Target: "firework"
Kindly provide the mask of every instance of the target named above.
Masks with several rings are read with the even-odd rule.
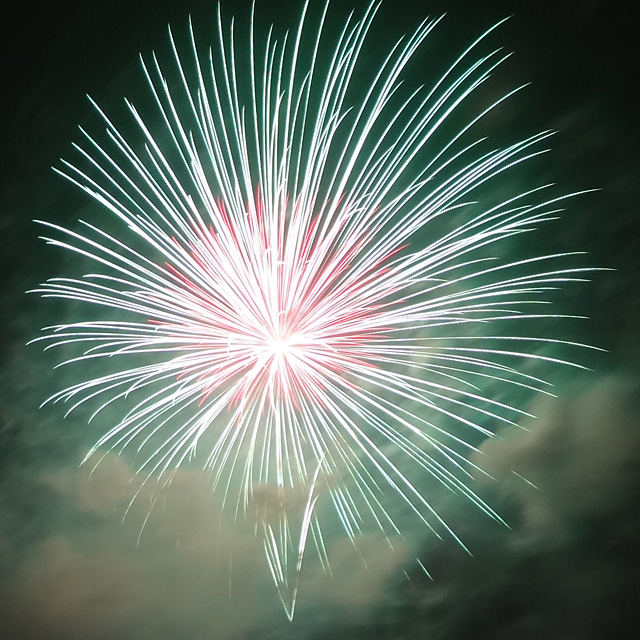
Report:
[[[363,531],[377,530],[390,545],[402,532],[402,510],[439,535],[451,532],[421,488],[427,476],[465,496],[492,517],[499,518],[469,487],[468,452],[502,423],[514,423],[524,412],[487,390],[498,388],[545,391],[545,383],[530,372],[532,361],[563,362],[541,354],[540,345],[560,342],[518,331],[552,315],[538,311],[547,291],[580,274],[562,262],[569,254],[503,259],[505,242],[556,216],[560,204],[539,187],[482,205],[473,202],[489,183],[542,151],[547,131],[502,148],[485,148],[474,132],[477,122],[511,93],[452,129],[473,95],[505,57],[499,50],[477,58],[476,51],[490,29],[453,61],[431,89],[406,90],[401,82],[406,67],[439,20],[426,20],[411,36],[400,40],[372,73],[369,87],[359,92],[353,80],[363,67],[366,37],[378,6],[372,5],[358,18],[350,17],[337,39],[325,35],[326,6],[316,27],[309,26],[306,6],[297,30],[278,41],[271,30],[261,46],[251,25],[249,42],[240,44],[218,14],[219,47],[212,55],[200,50],[193,33],[184,53],[170,34],[174,60],[167,78],[156,57],[142,65],[157,111],[146,118],[127,100],[138,134],[126,137],[96,104],[107,130],[103,143],[84,131],[78,161],[58,170],[116,216],[113,224],[82,224],[79,231],[44,223],[55,232],[46,241],[91,259],[98,268],[80,279],[54,278],[41,286],[41,295],[73,300],[100,309],[100,316],[46,328],[48,347],[75,346],[81,350],[62,364],[99,365],[102,372],[53,395],[53,401],[69,401],[72,410],[89,402],[95,416],[115,404],[124,407],[117,421],[91,450],[133,448],[142,474],[163,479],[182,464],[199,464],[208,471],[222,510],[252,526],[264,545],[269,567],[287,615],[292,619],[307,540],[329,572],[325,522],[332,518],[355,546]]]

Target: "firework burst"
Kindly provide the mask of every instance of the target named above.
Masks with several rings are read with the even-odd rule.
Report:
[[[191,30],[191,50],[184,55],[171,36],[174,59],[169,80],[155,57],[142,66],[158,111],[153,125],[127,100],[142,144],[134,145],[96,104],[107,130],[103,144],[84,131],[77,164],[64,162],[61,172],[119,219],[120,230],[84,223],[80,232],[45,223],[56,232],[47,242],[89,257],[99,268],[81,279],[53,278],[38,290],[45,296],[69,299],[106,309],[102,320],[83,320],[47,328],[43,337],[51,346],[80,345],[81,353],[66,361],[104,364],[104,372],[57,393],[51,400],[69,401],[73,409],[91,400],[96,414],[118,400],[125,406],[120,419],[93,448],[131,448],[138,452],[140,472],[159,478],[193,460],[208,470],[222,509],[250,523],[263,542],[271,573],[288,616],[293,616],[303,555],[308,539],[329,572],[324,519],[333,517],[353,544],[364,530],[378,529],[390,545],[402,533],[397,504],[437,534],[451,532],[418,486],[428,476],[468,498],[492,517],[498,517],[469,487],[468,451],[500,423],[512,423],[524,412],[483,390],[507,385],[542,391],[546,383],[530,374],[527,362],[554,359],[540,355],[539,345],[556,341],[519,333],[518,322],[554,316],[537,312],[547,290],[579,277],[578,270],[558,263],[569,254],[501,261],[503,242],[555,216],[559,204],[538,187],[484,207],[470,205],[480,188],[541,151],[548,131],[503,148],[482,151],[472,132],[479,119],[508,95],[451,132],[446,127],[505,57],[498,50],[478,58],[474,53],[489,31],[454,60],[431,89],[406,92],[400,83],[405,67],[439,20],[427,20],[385,56],[357,104],[351,102],[367,36],[377,8],[374,4],[358,19],[352,17],[329,46],[325,33],[326,7],[316,29],[307,27],[306,6],[297,30],[280,41],[270,32],[263,47],[257,45],[252,25],[248,46],[237,44],[233,26],[224,28],[218,12],[219,48],[203,54]]]

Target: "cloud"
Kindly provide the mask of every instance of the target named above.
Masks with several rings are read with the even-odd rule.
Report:
[[[425,546],[421,559],[433,574],[433,582],[412,572],[412,585],[401,591],[402,618],[381,631],[382,637],[427,637],[431,640],[565,640],[570,637],[585,640],[635,640],[637,636],[637,577],[640,572],[638,537],[640,530],[640,383],[636,380],[614,377],[562,393],[559,398],[538,399],[531,410],[537,419],[500,432],[498,436],[485,442],[472,460],[491,476],[478,473],[474,489],[508,521],[509,529],[453,500],[440,511],[472,552],[468,556],[448,540]]]
[[[110,639],[115,638],[232,638],[257,624],[265,613],[257,592],[256,567],[262,560],[255,538],[238,534],[218,518],[205,474],[178,470],[169,485],[160,489],[156,483],[145,483],[122,459],[110,454],[90,474],[91,466],[63,469],[40,480],[53,489],[61,504],[55,516],[57,532],[29,548],[5,590],[3,618],[10,638]]]
[[[592,517],[602,518],[625,509],[639,487],[640,479],[640,385],[637,381],[609,378],[588,389],[578,389],[558,399],[539,398],[532,410],[537,419],[519,428],[513,427],[486,441],[472,461],[497,480],[493,490],[519,505],[524,528],[546,538],[568,534],[576,523]]]
[[[24,515],[34,521],[47,520],[46,532],[36,540],[12,543],[20,558],[9,575],[0,579],[0,617],[3,621],[3,637],[9,640],[54,639],[76,640],[151,639],[211,640],[259,637],[263,630],[288,628],[252,521],[230,522],[223,518],[206,473],[185,469],[174,472],[168,482],[146,481],[121,457],[107,452],[81,466],[64,467],[34,478],[31,491],[52,497],[50,513]],[[307,552],[300,587],[300,612],[296,628],[311,632],[303,616],[321,611],[325,619],[361,616],[384,597],[387,580],[407,558],[403,546],[370,535],[351,541],[339,536],[330,539],[327,551],[333,572],[326,572],[312,550]],[[268,507],[270,513],[277,507],[272,489],[257,486],[254,498]],[[286,506],[290,511],[301,504],[299,496],[287,495]],[[12,545],[0,538],[0,552]]]

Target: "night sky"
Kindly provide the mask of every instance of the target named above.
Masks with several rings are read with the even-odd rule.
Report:
[[[511,141],[545,129],[556,129],[551,152],[532,168],[536,183],[556,182],[563,192],[598,190],[572,199],[561,219],[539,235],[545,251],[586,251],[582,264],[607,269],[590,275],[590,282],[569,286],[561,296],[562,312],[590,317],[576,322],[570,339],[603,348],[580,356],[590,371],[555,378],[557,400],[528,399],[537,419],[484,444],[479,461],[495,479],[477,489],[511,526],[502,527],[453,496],[435,497],[442,512],[471,550],[470,556],[452,541],[426,540],[421,558],[433,580],[365,538],[361,545],[369,570],[335,549],[338,568],[333,579],[312,570],[301,585],[299,610],[293,623],[288,623],[268,582],[256,542],[223,528],[208,499],[207,479],[185,470],[139,534],[153,496],[145,489],[123,522],[126,507],[140,485],[128,460],[109,456],[93,476],[78,463],[97,436],[79,415],[65,419],[61,406],[38,408],[67,375],[53,372],[56,356],[28,343],[45,325],[59,321],[65,306],[24,293],[48,278],[74,271],[73,257],[45,246],[34,218],[70,225],[98,207],[52,171],[78,138],[77,126],[99,127],[86,93],[111,112],[124,111],[123,95],[145,95],[137,53],[168,52],[166,24],[183,30],[190,14],[202,39],[214,34],[214,1],[49,2],[40,7],[11,0],[0,9],[0,100],[3,126],[0,159],[1,300],[0,451],[0,635],[8,640],[47,638],[225,640],[239,638],[427,638],[434,640],[632,639],[640,637],[636,621],[640,567],[640,341],[636,333],[640,318],[640,126],[638,117],[640,9],[597,0],[535,3],[389,0],[383,4],[370,34],[375,58],[428,15],[447,14],[426,49],[408,70],[407,82],[415,86],[430,79],[430,55],[453,57],[471,40],[500,19],[511,16],[490,41],[515,53],[496,73],[496,92],[532,83],[510,101],[494,134]],[[273,23],[295,27],[300,3],[256,1],[258,31]],[[223,16],[245,22],[250,2],[222,2]],[[333,6],[330,19],[338,26],[357,0]],[[233,580],[218,552],[234,547]],[[513,469],[539,488],[514,480]]]

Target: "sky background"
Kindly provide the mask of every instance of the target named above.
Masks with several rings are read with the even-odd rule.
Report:
[[[60,386],[60,375],[50,370],[56,359],[25,343],[56,318],[57,306],[23,292],[73,266],[73,259],[44,246],[34,218],[69,224],[96,207],[50,170],[78,138],[77,124],[97,125],[85,93],[109,109],[119,110],[123,97],[143,83],[136,54],[167,50],[166,24],[183,29],[190,13],[202,34],[211,33],[216,3],[200,1],[62,2],[37,6],[10,1],[0,9],[0,101],[3,121],[0,160],[1,299],[0,444],[0,623],[10,638],[181,639],[427,637],[433,639],[634,638],[640,527],[640,341],[636,333],[640,317],[640,125],[637,117],[639,9],[600,1],[536,2],[384,2],[370,36],[374,58],[428,15],[447,13],[425,53],[411,67],[406,80],[416,85],[430,77],[433,55],[450,59],[475,37],[502,17],[513,16],[490,41],[515,54],[497,73],[497,88],[505,91],[528,81],[532,85],[512,100],[495,132],[511,139],[554,128],[553,152],[535,166],[535,183],[555,181],[565,192],[600,189],[572,201],[561,221],[539,235],[547,250],[585,250],[588,264],[615,270],[595,273],[590,282],[566,289],[562,311],[590,317],[576,324],[571,338],[601,347],[606,352],[583,355],[593,373],[558,378],[557,401],[531,400],[539,421],[485,445],[488,469],[498,482],[479,488],[512,527],[504,529],[448,495],[434,498],[474,554],[471,558],[452,542],[426,540],[421,558],[434,576],[431,582],[372,537],[361,540],[367,571],[338,546],[333,551],[338,568],[333,579],[311,570],[302,585],[296,621],[288,623],[266,578],[260,552],[251,536],[236,535],[219,522],[203,476],[185,470],[138,536],[153,496],[144,492],[123,523],[121,516],[140,483],[125,459],[109,458],[92,478],[77,464],[96,436],[79,417],[62,421],[62,409],[37,406]],[[264,29],[272,22],[293,27],[299,15],[299,2],[258,2],[258,26]],[[249,2],[225,2],[222,15],[247,18]],[[348,1],[331,9],[335,25],[359,2]],[[234,548],[233,580],[219,554]],[[537,484],[538,491],[513,479],[512,468]]]

